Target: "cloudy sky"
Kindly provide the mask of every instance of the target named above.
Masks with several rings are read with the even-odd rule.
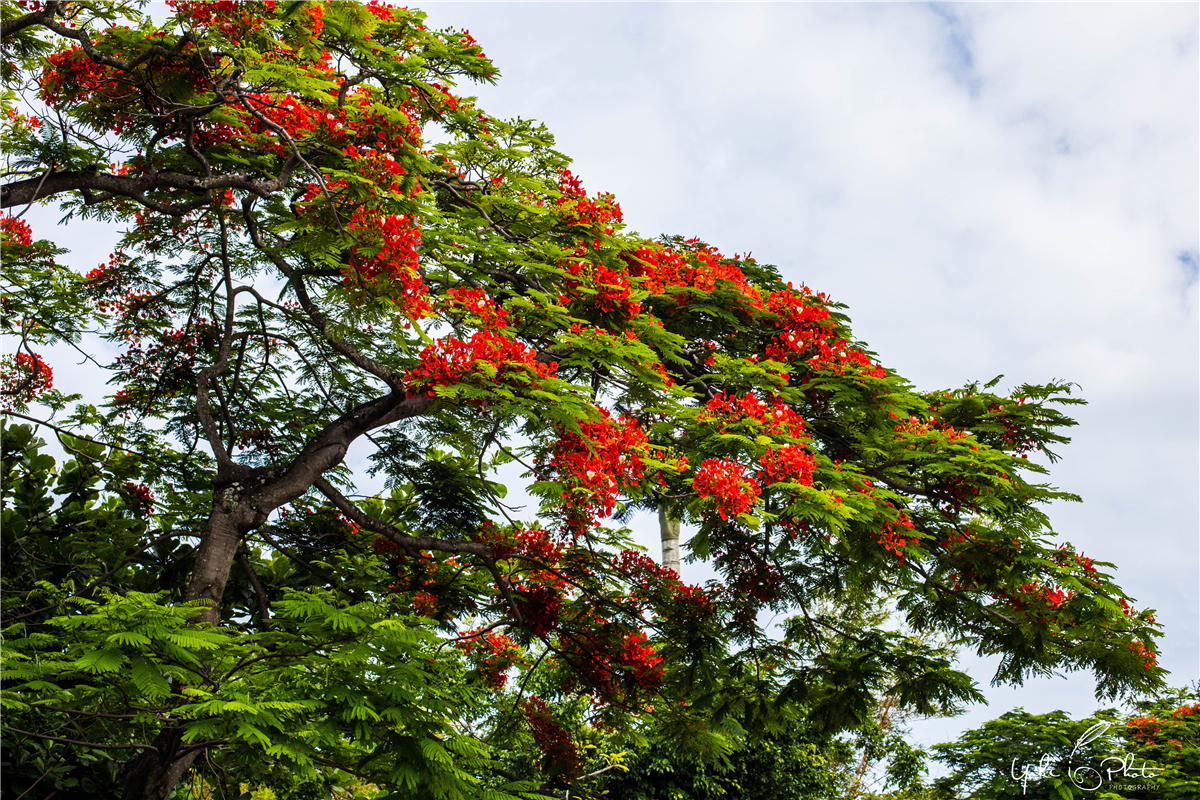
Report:
[[[1089,403],[1052,479],[1085,501],[1051,509],[1058,535],[1093,557],[1119,564],[1118,580],[1143,607],[1157,608],[1166,632],[1161,660],[1177,686],[1200,678],[1200,430],[1200,336],[1197,323],[1200,105],[1198,101],[1198,10],[1196,4],[571,4],[445,3],[425,6],[434,26],[468,27],[503,73],[499,86],[478,90],[489,115],[546,121],[590,190],[615,192],[633,230],[701,237],[728,253],[748,253],[848,305],[857,336],[921,389],[947,388],[1005,373],[1005,385],[1063,379],[1078,383]],[[914,736],[925,744],[941,741],[1019,705],[1036,714],[1059,708],[1081,715],[1095,710],[1092,679],[1081,674],[986,690],[992,671],[986,661],[963,659],[992,702],[957,719],[917,723]],[[105,259],[113,237],[96,226],[75,224],[60,239],[84,271]],[[81,367],[74,378],[56,370],[56,382],[68,390],[89,380]],[[58,216],[52,209],[33,210],[40,236]],[[642,540],[656,550],[656,527],[644,519],[637,526]]]
[[[1198,13],[1195,4],[571,4],[423,4],[433,25],[467,27],[502,71],[498,87],[478,89],[482,107],[492,116],[537,118],[548,124],[590,190],[614,191],[633,230],[699,236],[729,253],[746,252],[848,305],[856,333],[890,365],[926,390],[1007,375],[1003,385],[1064,379],[1078,383],[1089,402],[1052,478],[1085,502],[1051,509],[1057,533],[1090,556],[1119,564],[1118,580],[1141,605],[1157,608],[1166,633],[1161,661],[1179,686],[1199,678],[1200,576],[1198,341]],[[987,691],[991,705],[954,720],[919,723],[913,733],[928,744],[1020,705],[1037,714],[1059,708],[1081,715],[1096,709],[1091,677],[1079,674]],[[985,661],[964,660],[984,688],[993,674]],[[642,525],[645,542],[653,544],[654,526]]]

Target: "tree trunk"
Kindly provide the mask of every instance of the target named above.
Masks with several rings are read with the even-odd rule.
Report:
[[[194,623],[220,624],[223,594],[243,533],[237,523],[237,504],[232,491],[218,489],[214,494],[213,508],[201,534],[201,540],[186,599],[205,601],[206,605],[202,613],[193,619]],[[202,750],[198,748],[180,754],[182,730],[173,726],[162,730],[153,743],[156,752],[142,751],[123,768],[124,782],[122,800],[166,800],[175,790],[179,781]]]
[[[664,504],[659,504],[658,513],[662,546],[662,565],[675,571],[676,575],[680,575],[680,560],[679,541],[681,520]]]
[[[235,509],[230,507],[221,496],[226,493],[219,490],[215,493],[213,509],[204,527],[186,599],[205,601],[206,607],[200,616],[193,620],[219,625],[223,593],[242,535],[235,520]]]
[[[265,522],[272,511],[304,494],[324,472],[340,464],[351,442],[367,431],[401,419],[419,415],[435,402],[431,397],[406,398],[393,393],[364,404],[340,417],[312,439],[285,469],[267,472],[234,465],[214,491],[212,510],[204,526],[186,599],[204,601],[205,608],[192,622],[220,625],[223,594],[243,536]],[[156,752],[143,751],[125,766],[123,800],[166,800],[203,748],[181,751],[182,730],[168,726],[153,742]]]
[[[125,777],[122,800],[166,800],[175,790],[180,779],[201,751],[196,749],[182,755],[178,752],[182,744],[182,731],[177,728],[165,728],[153,742],[158,752],[142,751],[121,769]]]

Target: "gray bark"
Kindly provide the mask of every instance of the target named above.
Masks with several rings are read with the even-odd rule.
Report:
[[[680,555],[679,544],[681,520],[664,504],[659,504],[658,513],[662,546],[662,565],[675,571],[676,575],[680,575]]]

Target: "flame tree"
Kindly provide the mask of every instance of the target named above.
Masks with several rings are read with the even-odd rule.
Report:
[[[5,750],[37,754],[48,786],[71,764],[104,792],[163,799],[182,783],[344,775],[414,797],[459,797],[586,790],[589,751],[562,711],[580,707],[587,726],[706,750],[800,708],[812,727],[834,731],[863,720],[881,695],[925,714],[979,698],[949,654],[888,624],[847,624],[845,610],[885,596],[905,623],[1001,656],[999,682],[1060,670],[1091,670],[1103,695],[1157,687],[1153,617],[1131,610],[1105,568],[1053,539],[1041,505],[1070,496],[1039,480],[1067,425],[1068,383],[918,392],[854,340],[839,306],[820,292],[782,282],[775,269],[692,240],[642,238],[625,227],[615,198],[588,192],[540,125],[490,117],[457,87],[498,73],[466,31],[429,31],[421,13],[380,3],[171,2],[161,23],[136,2],[5,2],[3,6],[5,355],[0,396],[6,415],[58,433],[70,460],[56,468],[28,428],[8,426],[5,449]],[[637,550],[611,517],[634,505],[668,507],[698,527],[689,556],[712,562],[721,580],[694,587]],[[33,203],[124,230],[111,258],[84,276],[58,265],[61,249],[22,217]],[[76,348],[114,387],[106,398],[67,396],[54,389],[48,344]],[[385,493],[361,497],[345,461],[350,446],[366,446]],[[509,508],[494,470],[522,468],[539,509]]]

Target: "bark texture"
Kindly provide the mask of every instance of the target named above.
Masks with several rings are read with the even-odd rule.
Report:
[[[662,565],[675,571],[676,575],[680,575],[680,555],[679,544],[681,520],[664,504],[658,506],[658,514],[662,547]]]

